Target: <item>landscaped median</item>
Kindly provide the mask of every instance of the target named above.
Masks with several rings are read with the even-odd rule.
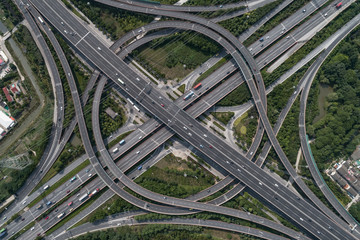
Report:
[[[89,161],[90,160],[87,160],[85,161],[75,168],[70,172],[54,184],[32,201],[28,206],[30,208],[34,206],[45,197],[51,193],[56,189],[62,185],[64,183],[69,180],[75,175],[83,169],[90,164]]]

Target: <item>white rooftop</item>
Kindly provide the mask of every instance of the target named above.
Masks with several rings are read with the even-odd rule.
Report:
[[[7,129],[11,127],[14,123],[14,120],[13,120],[4,113],[5,112],[0,111],[0,125],[3,127]]]

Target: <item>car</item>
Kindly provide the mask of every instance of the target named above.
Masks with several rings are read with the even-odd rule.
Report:
[[[306,11],[306,9],[303,9],[304,14]]]
[[[25,219],[26,218],[22,218],[21,221],[24,221]]]
[[[70,193],[70,189],[69,191],[68,189],[66,193]]]
[[[188,135],[191,136],[193,135],[189,132]]]
[[[249,51],[252,51],[253,49],[254,48],[250,48]]]
[[[208,145],[210,146],[208,147],[212,149],[213,148],[212,145]]]
[[[207,135],[205,134],[202,136],[207,137]]]
[[[5,221],[7,219],[6,215],[3,219]]]
[[[88,173],[90,170],[91,169],[86,169],[86,173]]]
[[[64,24],[61,20],[61,25],[65,25]]]
[[[92,175],[92,173],[91,173],[87,175],[89,176],[87,177],[91,177]]]
[[[200,147],[203,148],[204,146],[200,144]]]
[[[69,212],[72,212],[73,210],[73,208],[71,208],[70,207]]]
[[[270,37],[271,36],[267,36],[266,39],[269,39]]]
[[[24,200],[22,204],[25,205],[27,203],[26,199],[25,202]]]
[[[286,39],[289,39],[290,37],[291,36],[287,36]]]
[[[140,152],[141,151],[137,151],[136,154],[139,154]]]
[[[324,16],[327,17],[328,15],[328,13],[325,13]]]
[[[142,136],[139,136],[139,139],[142,139]]]
[[[48,216],[44,219],[47,220],[49,219],[49,216]]]
[[[223,5],[218,6],[221,8],[223,8]]]
[[[186,130],[187,130],[187,127],[185,126],[182,127]]]
[[[161,104],[162,107],[164,107],[164,104]]]
[[[75,175],[74,177],[71,178],[70,181],[71,182],[75,181],[77,179]]]
[[[72,201],[68,203],[68,206],[70,206],[74,203]]]
[[[55,209],[55,212],[58,212],[58,209]]]
[[[228,161],[225,162],[228,164],[230,164],[230,162]]]
[[[96,48],[99,50],[101,50],[101,48],[99,47]]]
[[[29,230],[33,231],[35,228],[36,227],[33,227]]]

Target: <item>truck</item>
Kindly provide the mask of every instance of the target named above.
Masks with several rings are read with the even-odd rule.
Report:
[[[190,97],[194,95],[194,92],[192,91],[190,92],[186,95],[185,94],[184,100],[186,100],[190,98]]]
[[[131,105],[135,105],[134,104],[128,97],[127,100]]]
[[[90,192],[89,197],[91,197],[95,194],[101,189],[98,188],[96,189],[91,193]]]
[[[44,24],[44,22],[40,16],[38,18],[41,23]]]
[[[139,113],[140,111],[140,110],[135,104],[134,107]]]
[[[195,90],[199,89],[202,85],[202,83],[197,84],[195,87],[194,85],[194,90]]]
[[[342,2],[338,2],[340,3],[336,4],[336,8],[338,8],[338,9],[342,6]]]
[[[111,151],[114,153],[115,153],[120,149],[116,148]]]
[[[58,218],[60,219],[61,218],[65,215],[65,212],[60,213],[57,217]]]
[[[125,144],[125,140],[122,140],[118,143],[121,145]]]
[[[88,198],[88,194],[87,193],[83,195],[79,198],[79,201],[81,202],[87,198]]]
[[[43,189],[46,190],[49,188],[49,185],[46,185],[46,187],[45,185]]]
[[[122,85],[125,85],[124,81],[122,81],[119,77],[118,80]]]
[[[7,233],[7,229],[6,228],[2,228],[0,231],[0,238],[4,237]]]

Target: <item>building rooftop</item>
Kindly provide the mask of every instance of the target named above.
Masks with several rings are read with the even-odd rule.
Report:
[[[7,116],[4,112],[0,111],[0,124],[2,127],[2,128],[6,129],[10,129],[15,123],[15,122],[14,118]]]
[[[8,89],[5,87],[4,86],[3,91],[6,97],[8,102],[12,102],[13,100],[13,99],[9,93]]]

